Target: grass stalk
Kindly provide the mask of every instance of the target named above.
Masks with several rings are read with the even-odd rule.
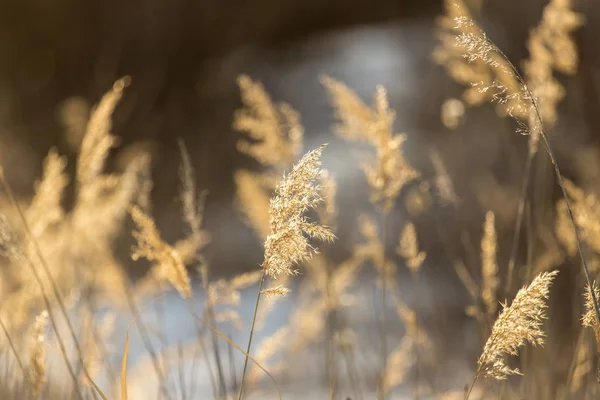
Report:
[[[258,289],[251,327],[246,353],[246,355],[242,372],[238,397],[238,400],[242,400],[244,391],[244,386],[247,369],[254,331],[262,292],[263,287],[266,275],[264,267],[263,270]]]

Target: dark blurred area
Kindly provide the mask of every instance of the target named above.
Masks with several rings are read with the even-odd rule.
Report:
[[[453,146],[438,118],[442,100],[457,93],[457,86],[429,59],[434,40],[434,19],[442,10],[441,0],[291,0],[219,1],[213,0],[79,1],[75,0],[35,1],[3,0],[0,5],[0,160],[19,193],[29,195],[41,170],[41,160],[53,145],[73,160],[59,115],[65,100],[75,98],[91,107],[118,77],[131,75],[132,83],[114,115],[114,132],[122,138],[121,149],[142,140],[153,152],[154,205],[156,221],[168,241],[181,237],[180,205],[177,199],[178,138],[185,139],[197,172],[198,186],[209,191],[206,218],[207,229],[214,235],[208,254],[222,271],[245,269],[261,261],[259,252],[249,259],[243,250],[232,251],[232,246],[258,243],[251,231],[238,220],[233,207],[233,172],[239,167],[256,168],[254,164],[236,152],[238,134],[231,129],[231,117],[240,103],[235,78],[245,72],[262,81],[275,100],[287,100],[302,113],[306,129],[305,150],[328,140],[320,138],[331,124],[331,111],[317,77],[321,73],[332,74],[355,88],[360,95],[369,96],[378,82],[388,87],[393,107],[398,110],[399,129],[410,133],[409,157],[419,169],[428,170],[426,145],[434,144],[451,154]],[[562,106],[579,121],[577,134],[571,132],[571,144],[586,145],[596,143],[598,101],[595,88],[600,74],[599,53],[594,45],[600,14],[597,3],[581,1],[577,8],[586,14],[587,25],[579,32],[578,42],[582,55],[581,73],[566,84],[573,97]],[[529,29],[539,18],[544,1],[527,2],[471,1],[487,30],[512,59],[521,60],[526,56],[525,39]],[[449,171],[459,173],[495,158],[484,151],[500,152],[497,140],[488,142],[466,134],[481,153],[457,170],[449,159]],[[472,130],[481,130],[490,114],[470,122]],[[496,136],[511,128],[502,123],[492,129]],[[504,184],[518,183],[521,176],[513,174]],[[345,187],[351,198],[354,185],[349,177]],[[507,139],[523,145],[522,138]],[[116,168],[116,159],[109,162],[109,168]]]

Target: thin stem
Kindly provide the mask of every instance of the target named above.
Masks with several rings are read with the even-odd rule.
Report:
[[[419,317],[418,313],[415,308],[415,320],[417,327],[415,334],[416,338],[414,345],[415,369],[415,380],[414,387],[415,393],[414,395],[416,400],[420,399],[419,385],[420,375],[420,353],[419,349],[420,343],[419,337],[420,333]],[[418,272],[414,272],[413,276],[414,280],[416,299],[415,303],[420,305],[419,298],[420,291],[419,288],[419,276]]]
[[[562,175],[559,168],[548,138],[543,127],[543,121],[539,111],[536,98],[525,83],[523,79],[514,66],[503,52],[500,52],[507,60],[517,75],[517,76],[527,91],[531,100],[536,116],[540,125],[540,137],[541,137],[552,164],[568,210],[570,221],[574,230],[578,252],[580,257],[587,283],[592,288],[592,282],[581,244],[579,230],[574,218],[570,201],[567,194]],[[596,316],[598,321],[600,321],[600,308],[594,291],[592,289],[591,295]]]
[[[230,370],[231,387],[236,389],[237,385],[237,379],[236,372],[235,359],[233,355],[233,347],[229,342],[228,344],[228,355]],[[232,340],[231,335],[229,335],[229,340],[231,341]]]
[[[579,230],[574,218],[570,201],[564,183],[562,175],[559,168],[553,151],[544,129],[543,120],[540,114],[536,98],[529,88],[524,79],[517,69],[504,52],[501,51],[495,43],[486,37],[487,42],[492,45],[497,53],[506,61],[525,92],[532,105],[532,108],[535,113],[535,117],[539,125],[539,134],[544,146],[553,166],[557,180],[567,207],[570,221],[575,234],[577,248],[588,286],[593,287],[592,282],[587,263],[584,256],[580,238]],[[600,322],[600,309],[597,298],[592,289],[591,296],[596,317]]]
[[[386,236],[388,216],[386,212],[380,211],[381,223],[381,238],[382,250],[381,259],[383,263],[381,266],[382,271],[381,280],[382,291],[381,296],[381,302],[382,300],[380,317],[381,327],[380,335],[381,345],[381,354],[382,370],[380,380],[379,400],[385,400],[387,397],[386,379],[387,373],[387,358],[388,354],[387,343],[387,283],[388,276],[386,254]]]
[[[465,396],[464,400],[468,400],[471,393],[479,376],[480,368],[478,368],[477,372],[474,377],[465,395]]]
[[[206,307],[207,321],[210,325],[215,323],[214,305],[212,304],[212,300],[209,294],[209,287],[208,268],[206,263],[199,257],[200,266],[199,269],[203,287],[206,298]],[[225,379],[225,375],[223,371],[222,363],[217,341],[217,335],[211,331],[212,346],[216,364],[219,383],[219,397],[224,399],[227,395],[227,389]],[[205,330],[203,326],[198,325],[198,321],[196,321],[196,327],[200,338],[202,350],[206,354],[202,332]],[[209,368],[212,380],[215,381],[212,369]],[[193,304],[190,300],[190,307],[193,312]]]
[[[196,327],[200,349],[202,353],[206,359],[209,378],[213,392],[214,398],[224,398],[226,390],[224,386],[223,388],[217,389],[217,381],[214,375],[214,372],[211,365],[208,357],[208,353],[204,341],[204,331],[203,326],[199,326],[199,321],[195,320]],[[193,303],[191,299],[187,299],[187,304],[189,308],[192,315],[194,315],[195,311]],[[216,342],[214,342],[213,347],[216,355],[218,355],[218,350]],[[220,377],[222,387],[224,384],[224,378]],[[208,300],[208,290],[206,290],[206,295]],[[212,331],[211,334],[215,335]]]
[[[150,357],[154,369],[159,381],[160,392],[163,394],[165,398],[170,399],[169,393],[166,387],[166,380],[159,362],[155,351],[149,338],[149,335],[146,327],[141,317],[141,314],[132,295],[128,287],[125,291],[126,296],[125,297],[129,308],[133,315],[137,316],[134,321],[142,339],[144,346]]]
[[[10,335],[6,326],[1,318],[0,319],[0,326],[2,329],[7,339],[9,346],[15,357],[17,363],[24,376],[25,381],[29,380],[28,379],[28,375],[26,370],[22,362]]]
[[[47,310],[50,322],[55,332],[62,356],[67,366],[69,374],[73,380],[76,390],[77,397],[82,400],[84,398],[80,388],[78,379],[68,357],[64,341],[59,331],[51,304],[38,271],[32,260],[27,255],[25,258],[40,289],[45,306]],[[29,226],[23,213],[16,200],[13,192],[5,177],[2,167],[0,167],[0,180],[7,194],[12,205],[17,211],[24,226],[29,239],[33,244],[37,252],[38,257],[46,272],[47,276],[51,283],[58,301],[61,309],[77,345],[78,343],[69,318],[61,298],[60,294],[57,290],[56,283],[50,274],[46,263],[42,256],[38,246],[29,228]],[[83,359],[79,351],[80,360],[83,365]]]
[[[518,206],[513,238],[508,266],[508,273],[504,291],[505,297],[509,297],[510,292],[512,288],[513,278],[517,253],[519,244],[524,212],[525,205],[530,184],[533,161],[537,152],[532,151],[528,151],[528,154],[525,166],[524,176],[521,187],[521,194]]]
[[[328,307],[327,311],[326,328],[327,332],[325,360],[327,373],[327,378],[329,389],[329,396],[330,400],[334,400],[336,395],[336,368],[335,351],[333,342],[336,329],[335,322],[336,312],[332,299],[331,287],[332,283],[332,265],[328,262],[328,258],[325,249],[324,252],[324,259],[326,275],[326,294]]]
[[[240,383],[240,387],[239,391],[238,400],[242,400],[244,387],[245,377],[251,348],[254,331],[261,297],[262,289],[265,280],[266,272],[263,267],[263,270],[258,289],[254,311],[253,316],[251,328],[247,347],[245,360]]]

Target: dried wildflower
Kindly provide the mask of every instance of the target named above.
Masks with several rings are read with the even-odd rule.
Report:
[[[371,201],[385,213],[388,213],[403,187],[420,176],[419,172],[415,170],[403,156],[401,148],[406,139],[406,134],[393,134],[393,126],[395,119],[395,112],[390,109],[385,89],[381,86],[377,86],[372,107],[365,105],[352,90],[342,83],[329,77],[323,77],[322,81],[329,92],[339,122],[336,128],[337,133],[346,140],[367,142],[376,150],[376,159],[362,166],[371,189]]]
[[[495,226],[494,227],[495,220],[494,215],[491,211],[487,211],[484,226],[484,232],[481,243],[482,277],[482,291],[481,296],[489,315],[494,315],[497,309],[497,291],[499,286],[498,267],[496,256],[497,250],[497,240]]]
[[[48,318],[48,313],[45,309],[42,313],[37,316],[33,330],[33,344],[30,350],[29,373],[29,383],[31,384],[33,397],[37,398],[41,392],[43,386],[46,381],[46,351],[45,334]]]
[[[497,379],[506,379],[509,375],[521,373],[518,369],[511,369],[505,364],[504,355],[518,355],[518,349],[528,343],[535,345],[543,344],[545,335],[542,329],[542,323],[546,317],[544,312],[547,306],[546,302],[549,292],[549,288],[558,271],[540,273],[529,285],[519,290],[511,305],[503,304],[503,309],[494,324],[491,335],[486,342],[483,352],[478,361],[478,368],[476,376],[491,377]]]
[[[308,258],[314,250],[308,242],[308,238],[314,238],[330,242],[335,237],[327,228],[308,221],[304,214],[307,210],[315,208],[321,200],[319,189],[315,184],[320,175],[320,157],[324,146],[321,147],[308,153],[296,164],[292,170],[282,181],[275,190],[275,196],[271,199],[269,209],[271,232],[264,243],[265,251],[263,266],[267,275],[276,278],[282,274],[292,275],[297,274],[297,270],[293,269],[294,265]]]
[[[418,241],[414,224],[408,222],[403,229],[400,238],[400,242],[396,252],[406,260],[407,265],[413,273],[417,273],[426,257],[426,255],[423,251],[419,251]]]
[[[236,112],[234,116],[234,129],[245,132],[253,141],[239,140],[238,145],[238,150],[252,157],[263,165],[283,169],[288,168],[298,157],[301,147],[303,136],[303,132],[298,113],[290,106],[284,103],[275,105],[260,83],[252,81],[248,76],[242,75],[238,79],[244,107]]]
[[[131,206],[129,210],[132,218],[138,228],[132,233],[137,242],[137,246],[133,248],[132,259],[136,260],[143,257],[150,261],[156,261],[158,264],[155,270],[156,276],[161,279],[165,279],[171,282],[180,294],[185,298],[191,297],[191,290],[190,279],[181,257],[177,251],[162,240],[153,220],[148,216],[137,206]]]

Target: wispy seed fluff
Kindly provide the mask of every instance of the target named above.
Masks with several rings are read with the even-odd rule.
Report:
[[[597,317],[594,308],[594,304],[592,294],[592,288],[588,284],[586,288],[585,299],[585,306],[586,312],[583,316],[582,321],[583,326],[590,327],[593,329],[597,346],[600,346],[600,322]],[[592,284],[594,292],[596,298],[600,298],[600,291],[597,287],[595,282]]]
[[[501,380],[513,374],[520,374],[519,370],[510,368],[505,364],[504,355],[518,355],[518,349],[528,343],[535,345],[542,345],[545,335],[542,329],[542,324],[545,317],[546,302],[549,292],[549,288],[558,271],[540,273],[528,286],[521,288],[510,306],[504,304],[501,312],[492,329],[492,333],[485,346],[483,352],[478,361],[477,376],[490,377]]]
[[[320,157],[325,144],[320,147],[306,154],[283,179],[276,188],[274,197],[270,200],[269,211],[271,232],[265,242],[265,258],[262,266],[269,277],[276,278],[282,274],[294,275],[299,272],[293,267],[298,263],[307,259],[317,250],[310,245],[309,239],[314,238],[325,241],[332,241],[334,237],[329,228],[310,221],[304,214],[307,210],[314,209],[322,200],[318,183],[322,172],[320,168],[321,164]]]

